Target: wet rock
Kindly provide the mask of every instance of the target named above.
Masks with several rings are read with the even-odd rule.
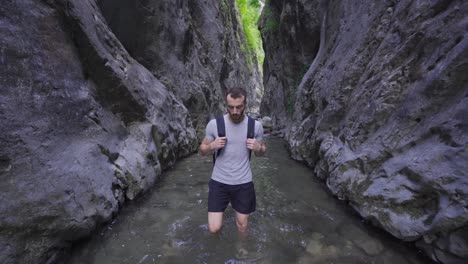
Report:
[[[270,117],[264,116],[266,117],[262,117],[261,122],[264,128],[269,129],[273,128],[272,127],[272,119]]]
[[[317,177],[321,178],[339,199],[347,200],[365,218],[398,238],[409,241],[418,241],[437,251],[438,255],[456,256],[461,249],[451,246],[437,247],[436,241],[449,241],[452,233],[467,226],[468,214],[466,207],[468,203],[468,155],[466,151],[468,140],[468,81],[466,77],[468,48],[465,15],[468,11],[468,4],[464,1],[438,1],[419,3],[412,1],[378,1],[371,4],[337,1],[307,3],[309,1],[270,1],[263,15],[262,33],[266,37],[265,80],[265,101],[262,105],[262,114],[272,116],[274,122],[292,123],[286,135],[293,158],[303,161],[313,167]],[[297,76],[299,62],[307,64],[307,71],[296,86],[291,80]],[[288,118],[285,99],[292,94],[293,112]],[[316,48],[306,53],[300,48],[305,45]],[[466,252],[466,236],[459,244]],[[309,38],[299,38],[298,31]],[[281,113],[270,106],[282,109]],[[267,23],[272,30],[265,30]],[[301,56],[312,59],[300,60]]]
[[[357,247],[363,250],[367,255],[371,256],[375,256],[381,253],[384,248],[379,240],[372,237],[365,231],[355,226],[346,225],[339,228],[339,232],[346,240],[350,241]]]
[[[438,259],[440,261],[444,263],[464,263],[468,253],[467,254],[466,248],[468,247],[467,242],[468,232],[468,228],[464,227],[451,233],[447,236],[434,236],[433,240],[429,242],[427,241],[418,241],[418,246],[420,247],[429,255],[434,259]],[[447,254],[448,251],[452,254]]]
[[[455,255],[462,258],[468,258],[468,251],[466,251],[466,248],[468,248],[468,242],[466,239],[468,236],[468,227],[465,227],[461,229],[451,233],[448,237],[448,242],[444,236],[444,240],[438,241],[437,240],[437,245],[441,248],[447,249]]]

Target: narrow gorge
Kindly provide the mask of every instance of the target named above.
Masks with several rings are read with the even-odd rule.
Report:
[[[259,22],[265,56],[263,65],[249,48],[236,0],[79,0],[5,0],[0,7],[0,263],[65,263],[73,244],[88,237],[116,217],[123,206],[151,189],[165,171],[171,169],[177,161],[196,152],[207,122],[224,111],[224,91],[231,86],[244,86],[247,90],[250,115],[272,117],[272,134],[285,137],[291,157],[309,166],[335,197],[346,202],[366,221],[397,238],[414,244],[436,263],[465,263],[468,259],[468,2],[460,0],[408,1],[269,0],[249,2],[264,6]]]

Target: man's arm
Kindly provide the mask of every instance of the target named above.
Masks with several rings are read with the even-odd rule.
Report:
[[[210,141],[206,138],[205,137],[200,145],[199,150],[199,151],[202,156],[211,155],[218,149],[223,148],[225,145],[226,141],[226,137],[217,137],[214,141]]]
[[[256,130],[255,137],[254,139],[250,139],[251,143],[250,142],[251,147],[247,147],[252,150],[255,154],[257,156],[261,156],[265,154],[267,148],[265,143],[263,139],[263,127],[261,123],[257,121],[255,121],[255,126]]]
[[[263,156],[264,153],[265,155],[266,149],[266,144],[262,141],[257,141],[258,145],[257,150],[254,150],[255,156]]]
[[[209,155],[214,153],[214,148],[212,148],[211,144],[213,141],[210,142],[207,138],[204,138],[202,142],[199,147],[199,151],[202,156],[204,156]]]
[[[259,141],[261,142],[257,142],[259,143],[259,146],[256,152],[255,150],[254,152],[256,156],[261,156],[265,154],[267,148],[265,143],[263,141]]]

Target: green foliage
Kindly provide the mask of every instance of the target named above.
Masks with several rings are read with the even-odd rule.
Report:
[[[260,32],[258,28],[258,21],[260,17],[261,9],[261,5],[259,0],[236,0],[236,3],[239,10],[242,22],[244,32],[246,37],[247,47],[243,47],[244,52],[247,56],[252,53],[256,56],[260,65],[263,65],[264,58],[264,54]],[[250,61],[253,59],[249,58],[248,60]]]

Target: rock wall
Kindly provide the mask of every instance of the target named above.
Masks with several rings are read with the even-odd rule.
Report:
[[[286,64],[276,68],[288,47],[277,48],[278,43],[286,43],[291,36],[280,30],[295,27],[302,17],[315,14],[308,27],[309,34],[317,39],[305,43],[296,36],[295,41],[302,44],[293,46],[319,46],[307,72],[295,92],[295,108],[287,138],[292,156],[314,168],[316,176],[326,181],[327,186],[338,198],[346,200],[365,218],[402,240],[413,241],[432,259],[446,263],[465,263],[468,259],[468,155],[467,151],[468,133],[468,18],[468,3],[464,1],[323,1],[317,5],[304,0],[272,1],[268,3],[278,19],[278,31],[266,30],[267,18],[263,20],[262,33],[266,39],[282,39],[275,43],[267,42],[266,52],[265,91],[275,91],[266,105],[284,105],[284,94],[291,93],[290,79],[295,76],[286,70],[294,65]],[[271,112],[277,121],[285,117],[265,106],[261,111]],[[286,52],[302,56],[291,44]],[[283,91],[276,91],[274,86],[282,87]],[[295,19],[284,19],[293,14]]]
[[[206,123],[211,119],[225,111],[224,102],[224,93],[227,88],[234,86],[244,86],[248,92],[249,111],[258,112],[261,97],[257,95],[263,91],[262,79],[256,64],[256,58],[252,58],[254,63],[250,66],[246,61],[245,54],[240,47],[245,41],[242,27],[235,5],[235,0],[214,0],[206,1],[190,0],[186,1],[162,0],[149,0],[143,1],[125,0],[116,2],[112,0],[98,0],[99,4],[110,26],[118,38],[133,57],[148,69],[170,90],[181,100],[188,109],[194,126],[197,130],[200,138],[203,136]]]
[[[263,81],[265,90],[261,105],[261,113],[265,115],[271,115],[273,124],[276,129],[282,129],[288,124],[294,111],[296,89],[316,55],[318,51],[320,40],[321,17],[318,1],[293,1],[269,0],[265,6],[260,19],[259,25],[262,35],[264,45],[265,57],[263,68],[264,77]]]
[[[216,2],[209,10],[202,9],[195,0],[188,3],[179,0],[176,6],[169,7],[169,0],[155,11],[160,19],[152,22],[175,26],[158,28],[155,32],[143,27],[139,37],[126,36],[133,31],[121,32],[116,24],[117,34],[113,33],[101,11],[106,3],[92,0],[69,1],[65,0],[6,0],[0,6],[0,179],[0,263],[49,263],[62,262],[72,242],[87,236],[114,216],[125,201],[134,198],[152,186],[164,169],[172,166],[177,159],[196,151],[199,139],[195,128],[201,126],[208,116],[221,109],[223,88],[235,84],[256,86],[256,77],[249,78],[242,54],[232,50],[243,37],[235,22],[235,11]],[[137,13],[133,20],[128,17],[124,23],[146,23],[148,18]],[[173,32],[180,21],[187,21],[183,31]],[[197,9],[195,22],[183,17]],[[212,26],[208,33],[202,32],[204,24]],[[129,29],[138,32],[139,24]],[[126,1],[146,4],[150,1]],[[171,15],[178,13],[177,19],[173,20]],[[116,35],[123,39],[123,46]],[[146,61],[154,56],[154,61]],[[171,73],[164,74],[165,69]]]

